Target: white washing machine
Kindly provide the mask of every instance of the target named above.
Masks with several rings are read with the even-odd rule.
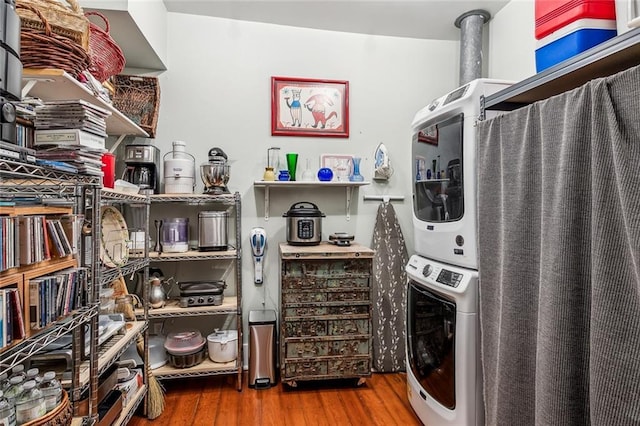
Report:
[[[425,425],[432,426],[450,425],[471,426],[484,425],[484,411],[482,395],[482,374],[479,354],[480,338],[478,314],[478,271],[453,266],[428,259],[414,254],[405,268],[408,276],[407,331],[407,386],[409,402],[419,418]]]

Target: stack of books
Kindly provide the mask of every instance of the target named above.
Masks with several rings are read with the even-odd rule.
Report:
[[[65,171],[101,176],[102,154],[106,151],[105,147],[106,133],[106,120],[109,116],[110,112],[85,101],[81,100],[48,101],[36,108],[34,140],[37,162],[42,165],[61,169]]]

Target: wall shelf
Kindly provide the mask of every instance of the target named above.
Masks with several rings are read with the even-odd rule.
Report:
[[[82,99],[110,112],[112,114],[106,119],[107,125],[107,134],[120,136],[129,135],[144,137],[150,136],[145,131],[109,103],[97,97],[86,87],[65,71],[58,69],[34,69],[24,68],[22,75],[23,84],[22,97],[31,96],[39,98],[44,101],[53,100],[73,100]]]
[[[640,28],[636,28],[606,41],[594,47],[494,94],[487,96],[484,100],[484,109],[503,111],[510,111],[532,103],[576,88],[593,79],[608,76],[640,64]]]
[[[259,188],[259,187],[264,188],[264,199],[265,221],[269,221],[269,213],[270,191],[271,188],[299,188],[307,188],[311,187],[316,188],[323,188],[340,187],[345,188],[346,204],[346,216],[347,220],[350,220],[350,214],[352,195],[354,188],[371,184],[367,181],[360,182],[342,181],[318,182],[320,181],[265,181],[259,180],[254,182],[254,187]]]

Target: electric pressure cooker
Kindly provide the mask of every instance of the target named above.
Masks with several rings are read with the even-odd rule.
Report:
[[[315,204],[308,202],[299,202],[292,205],[288,211],[282,216],[287,218],[286,227],[287,242],[291,245],[316,245],[320,244],[322,238],[321,219],[326,215],[322,213]]]

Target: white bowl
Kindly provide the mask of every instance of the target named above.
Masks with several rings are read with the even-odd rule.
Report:
[[[237,330],[226,330],[215,332],[207,336],[208,351],[210,359],[214,362],[223,363],[230,362],[236,359],[237,355],[237,346],[238,334]]]
[[[138,193],[140,188],[136,185],[121,179],[119,179],[115,181],[114,185],[114,189],[118,191],[137,194]]]

